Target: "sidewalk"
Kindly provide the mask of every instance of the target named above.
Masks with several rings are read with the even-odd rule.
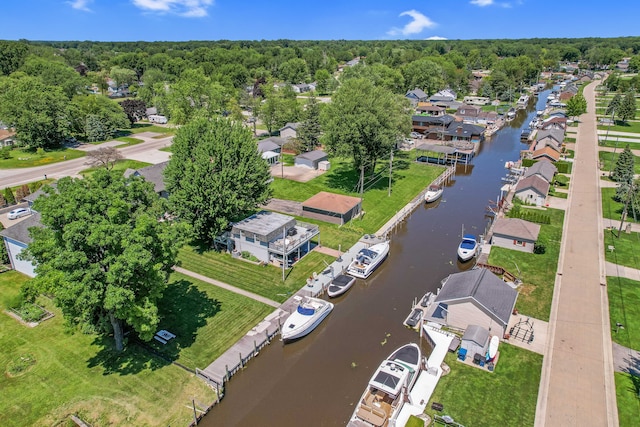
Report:
[[[640,270],[616,264],[609,262],[605,263],[606,272],[607,276],[613,276],[627,278],[633,280],[640,281]]]
[[[595,94],[596,81],[586,86],[584,93],[588,106],[588,113],[582,115],[578,128],[576,150],[564,228],[549,325],[549,338],[543,364],[535,421],[535,426],[606,426],[618,426],[607,294],[605,284],[605,269],[603,259],[603,231],[598,164],[598,147],[596,131]],[[585,244],[585,239],[598,242],[596,244]]]

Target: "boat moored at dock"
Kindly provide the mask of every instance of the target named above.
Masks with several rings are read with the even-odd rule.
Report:
[[[347,291],[356,281],[355,277],[350,276],[341,274],[331,280],[327,289],[327,295],[331,298],[341,295]]]
[[[384,260],[388,256],[390,244],[389,241],[385,241],[360,250],[354,260],[350,264],[347,270],[348,274],[355,277],[365,279],[371,275],[375,270]]]
[[[426,194],[425,192],[425,203],[429,203],[433,202],[437,200],[442,196],[443,192],[443,187],[438,185],[433,184],[428,187]]]
[[[467,261],[473,258],[477,253],[479,246],[475,236],[470,234],[463,235],[463,237],[458,247],[457,254],[461,261]]]
[[[302,337],[308,334],[316,328],[330,313],[334,307],[332,303],[318,298],[293,296],[293,298],[298,300],[298,305],[295,311],[287,318],[282,327],[281,337],[284,342],[292,341]]]

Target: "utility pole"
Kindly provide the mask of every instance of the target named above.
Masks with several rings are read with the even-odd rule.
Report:
[[[624,222],[627,213],[628,205],[630,200],[630,196],[632,193],[634,189],[634,184],[630,183],[628,188],[624,206],[621,217],[621,222],[619,228],[618,233],[616,237],[619,238]]]
[[[389,176],[389,180],[388,195],[390,198],[391,194],[392,176],[393,156],[393,148],[391,150],[390,157]]]
[[[363,195],[364,179],[364,164],[361,164],[360,169],[360,209],[362,210]],[[363,215],[361,213],[360,218],[361,221],[363,216]]]

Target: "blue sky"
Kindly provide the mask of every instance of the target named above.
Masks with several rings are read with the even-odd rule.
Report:
[[[469,39],[559,37],[611,37],[640,35],[636,20],[640,10],[639,0],[615,0],[610,3],[592,0],[341,0],[308,1],[300,0],[11,0],[4,0],[2,7],[3,22],[0,28],[0,39],[125,41],[192,40],[270,40],[283,38],[301,40],[352,39]]]

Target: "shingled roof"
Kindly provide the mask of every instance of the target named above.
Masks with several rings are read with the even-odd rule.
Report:
[[[495,223],[493,229],[493,236],[499,235],[504,237],[533,242],[537,241],[541,226],[531,222],[516,218],[498,218]]]
[[[32,240],[29,234],[29,228],[34,227],[42,227],[41,218],[40,213],[33,213],[30,217],[23,220],[18,223],[0,231],[0,236],[5,237],[24,244],[29,244]]]

